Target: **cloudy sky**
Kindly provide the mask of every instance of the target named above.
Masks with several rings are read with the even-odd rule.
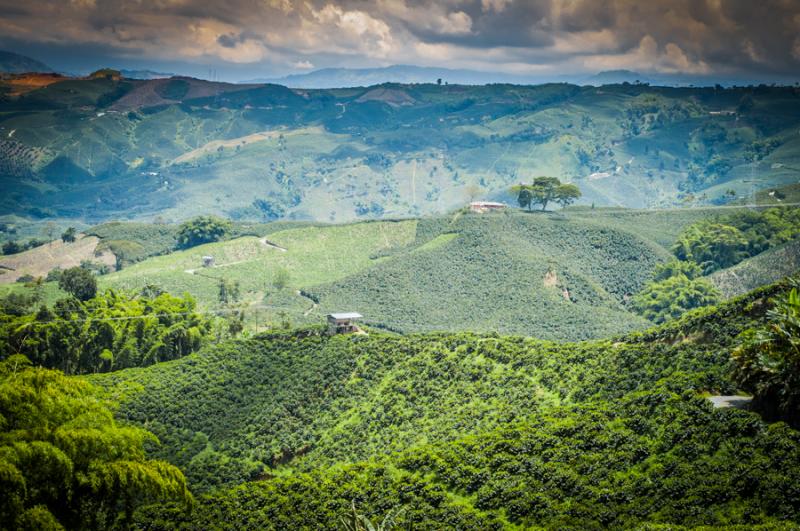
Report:
[[[795,78],[800,70],[800,0],[293,0],[0,0],[0,48],[33,56],[57,69],[78,72],[105,66],[155,69],[206,77],[212,69],[219,78],[232,80],[295,73],[331,66],[360,67],[411,64],[548,76],[590,73],[613,69],[629,69],[641,72],[682,73],[764,78]]]

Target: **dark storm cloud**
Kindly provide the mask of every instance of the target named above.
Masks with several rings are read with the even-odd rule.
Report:
[[[196,0],[46,0],[22,4],[16,0],[0,0],[0,46],[14,45],[53,52],[88,46],[106,51],[109,65],[120,57],[210,65],[250,65],[269,70],[288,70],[327,66],[361,66],[397,63],[412,63],[526,72],[589,72],[611,68],[627,68],[648,71],[707,73],[771,73],[788,76],[800,70],[800,2],[793,0],[606,0],[229,0],[221,3]]]

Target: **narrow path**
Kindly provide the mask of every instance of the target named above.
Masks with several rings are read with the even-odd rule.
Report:
[[[303,316],[306,317],[309,315],[319,307],[318,303],[317,303],[308,297],[302,294],[301,290],[296,290],[296,295],[307,299],[312,302],[312,306],[304,312]]]
[[[287,249],[269,241],[266,237],[260,239],[261,243],[266,246],[272,248],[285,252],[287,251]]]

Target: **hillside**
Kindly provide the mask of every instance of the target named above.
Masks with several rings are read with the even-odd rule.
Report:
[[[6,284],[14,282],[21,276],[28,275],[35,277],[46,277],[48,272],[56,268],[65,269],[78,266],[85,261],[113,267],[115,263],[114,255],[107,250],[98,249],[99,239],[92,236],[78,235],[76,242],[67,243],[57,240],[14,255],[0,257],[0,284]]]
[[[47,73],[55,72],[52,68],[41,62],[26,56],[12,52],[0,50],[0,73],[26,73],[30,72]]]
[[[794,275],[800,268],[800,242],[794,241],[777,248],[771,249],[754,257],[750,258],[731,267],[711,274],[710,280],[722,293],[726,297],[741,295],[760,286],[777,281],[786,276]]]
[[[669,251],[682,229],[699,220],[714,219],[735,209],[639,210],[573,208],[557,213],[515,211],[480,215],[460,211],[447,216],[334,225],[302,222],[235,223],[225,240],[176,251],[177,225],[114,222],[86,229],[87,238],[65,246],[59,241],[0,260],[15,269],[0,277],[7,283],[22,275],[44,276],[54,267],[66,268],[87,259],[96,261],[99,252],[113,271],[117,258],[123,269],[96,277],[100,287],[136,293],[152,285],[175,295],[191,294],[205,311],[246,311],[246,327],[251,330],[287,321],[296,324],[321,323],[328,312],[359,311],[370,326],[406,333],[443,330],[512,333],[559,341],[609,337],[651,325],[631,310],[630,300],[650,279],[656,265],[672,257]],[[795,241],[709,276],[726,297],[734,296],[796,272]],[[238,289],[239,297],[227,306],[218,299],[221,280]],[[203,267],[203,256],[214,257],[214,267]],[[53,287],[46,290],[50,304],[59,292]],[[2,291],[25,291],[20,284]],[[75,249],[85,249],[76,259]]]
[[[156,256],[99,278],[100,286],[136,291],[152,283],[174,294],[191,293],[206,308],[218,307],[219,279],[239,283],[243,301],[251,305],[254,319],[275,323],[285,313],[294,323],[316,323],[331,311],[358,310],[369,324],[397,331],[470,330],[515,333],[556,340],[606,337],[646,326],[647,322],[626,310],[626,299],[646,282],[655,264],[668,258],[667,248],[683,225],[703,215],[699,212],[676,212],[667,216],[671,224],[664,226],[665,213],[640,214],[636,229],[624,229],[626,213],[599,210],[555,215],[522,212],[493,215],[457,214],[453,216],[391,222],[369,222],[330,226],[286,227],[266,225],[251,235]],[[214,268],[203,268],[201,256],[214,256]],[[284,274],[286,286],[275,287],[275,278]],[[126,225],[120,225],[113,238],[122,238]],[[656,235],[655,230],[666,230],[670,234]]]
[[[785,495],[797,479],[796,459],[800,456],[798,434],[781,424],[768,426],[751,412],[714,409],[702,393],[735,391],[727,376],[728,351],[738,332],[762,319],[764,299],[784,290],[786,285],[776,285],[660,328],[621,339],[561,345],[516,337],[468,334],[391,335],[372,330],[368,336],[324,336],[313,329],[264,334],[248,340],[229,342],[182,359],[145,369],[127,370],[91,378],[124,399],[119,415],[156,432],[163,444],[155,453],[183,467],[196,493],[259,478],[256,482],[202,496],[193,514],[171,506],[149,507],[137,515],[140,529],[207,528],[222,524],[235,506],[237,521],[265,529],[336,526],[354,499],[361,512],[379,520],[390,511],[403,509],[399,521],[415,523],[421,528],[493,529],[536,526],[582,529],[641,526],[647,522],[678,525],[747,525],[798,521],[800,500]]]
[[[11,82],[0,82],[7,95],[0,97],[0,149],[6,164],[0,166],[0,182],[15,192],[0,198],[0,215],[18,215],[29,219],[58,218],[63,223],[95,223],[116,218],[181,220],[194,215],[214,213],[242,220],[263,221],[278,219],[333,221],[414,216],[445,212],[462,206],[472,197],[512,201],[508,187],[539,175],[553,175],[580,185],[584,204],[638,207],[717,204],[749,197],[760,189],[771,189],[797,181],[800,92],[793,87],[674,88],[633,85],[581,86],[558,84],[532,86],[397,84],[341,89],[291,89],[277,85],[236,85],[185,78],[150,79],[66,79],[17,95]]]

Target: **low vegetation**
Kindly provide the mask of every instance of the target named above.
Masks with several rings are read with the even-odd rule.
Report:
[[[224,344],[169,364],[97,376],[94,381],[112,391],[127,389],[120,414],[152,429],[164,443],[155,455],[182,466],[196,492],[207,492],[191,514],[172,504],[147,507],[137,513],[137,527],[151,529],[215,527],[232,513],[258,527],[276,530],[293,521],[309,527],[334,527],[352,511],[353,501],[373,522],[396,512],[398,526],[489,528],[532,527],[593,529],[661,524],[676,526],[781,524],[800,520],[800,499],[787,495],[798,478],[793,464],[800,456],[800,437],[785,424],[767,425],[753,412],[714,409],[704,393],[730,394],[737,388],[729,373],[730,352],[747,337],[747,330],[768,324],[772,298],[792,297],[790,283],[771,286],[726,303],[694,311],[662,327],[611,341],[559,344],[515,337],[463,333],[396,336],[372,331],[369,336],[326,337],[317,328],[278,332]],[[228,488],[247,479],[267,476],[272,479]],[[217,382],[197,388],[196,381]]]

